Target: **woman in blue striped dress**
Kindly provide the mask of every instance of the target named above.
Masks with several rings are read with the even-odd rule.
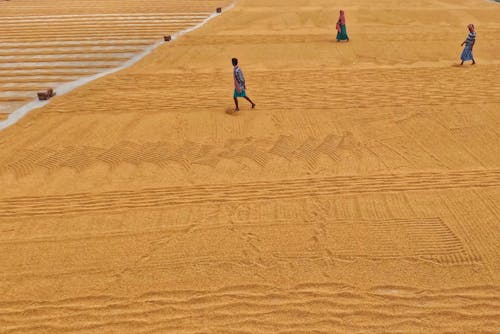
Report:
[[[473,54],[473,48],[475,43],[476,35],[475,28],[473,24],[468,24],[469,33],[466,40],[461,44],[463,47],[464,43],[465,45],[464,49],[461,55],[461,61],[462,59],[461,65],[463,65],[465,60],[466,61],[472,60],[472,65],[476,64]]]

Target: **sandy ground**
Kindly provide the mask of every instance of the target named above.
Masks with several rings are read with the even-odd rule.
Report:
[[[345,5],[351,43],[337,44],[333,35],[340,1],[321,0],[242,0],[237,7],[199,30],[159,49],[131,68],[101,79],[59,98],[0,133],[0,333],[497,333],[500,326],[500,79],[500,5],[480,0],[354,0]],[[242,112],[232,116],[232,57],[239,57],[256,110],[241,102]],[[457,67],[468,22],[477,25],[476,66]]]

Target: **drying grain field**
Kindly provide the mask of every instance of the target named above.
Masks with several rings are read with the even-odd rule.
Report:
[[[213,13],[216,8],[227,5],[229,0],[146,1],[130,0],[111,0],[107,1],[87,0],[82,1],[68,0],[49,1],[14,0],[0,2],[0,17],[2,32],[0,36],[0,120],[24,104],[35,99],[37,91],[57,87],[64,83],[70,82],[119,66],[162,38],[196,25]]]
[[[0,133],[0,333],[497,333],[500,326],[500,103],[500,4],[479,0],[392,0],[343,2],[327,0],[244,0],[200,29],[160,47],[133,66],[60,96]],[[258,105],[254,111],[241,101],[242,112],[232,115],[232,57],[239,57],[248,85],[248,92]],[[477,25],[476,65],[457,66],[469,22]],[[334,32],[338,9],[345,9],[350,43],[335,43]],[[144,13],[169,12],[154,1],[140,7]],[[69,7],[42,14],[62,15],[91,9]],[[119,3],[108,1],[108,13],[122,13]],[[23,16],[11,0],[9,17]],[[27,28],[26,38],[39,31]]]

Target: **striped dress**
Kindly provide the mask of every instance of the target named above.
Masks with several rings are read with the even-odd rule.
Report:
[[[469,32],[469,33],[465,42],[465,46],[463,51],[461,55],[461,59],[462,61],[466,61],[473,60],[473,54],[472,47],[474,44],[476,37],[476,33],[474,30],[473,32]]]

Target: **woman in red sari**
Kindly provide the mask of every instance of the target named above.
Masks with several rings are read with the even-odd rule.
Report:
[[[340,14],[339,18],[337,22],[336,28],[338,33],[336,38],[337,40],[337,42],[340,42],[342,40],[350,41],[349,40],[349,38],[347,34],[346,27],[346,23],[345,14],[343,10],[340,10]]]

